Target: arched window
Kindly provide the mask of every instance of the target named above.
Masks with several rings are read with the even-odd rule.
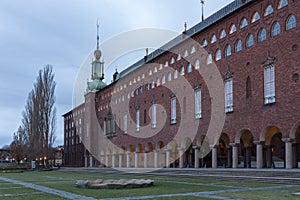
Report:
[[[187,70],[188,73],[192,72],[192,65],[193,64],[189,63]]]
[[[231,46],[232,45],[228,44],[225,49],[225,56],[227,57],[231,55]]]
[[[260,42],[267,40],[266,39],[267,34],[266,33],[266,29],[264,28],[259,31],[258,40]]]
[[[200,67],[200,61],[198,60],[196,60],[195,65],[195,69],[199,69]]]
[[[244,27],[248,26],[248,22],[246,18],[243,18],[240,25],[240,29],[244,28]]]
[[[208,46],[208,43],[206,39],[204,39],[202,45],[202,47],[204,47]]]
[[[288,1],[286,0],[280,0],[279,4],[278,5],[278,9],[280,9],[288,5]]]
[[[196,49],[194,45],[191,50],[191,54],[192,54],[196,52]]]
[[[275,22],[272,27],[272,28],[271,36],[273,37],[279,35],[281,31],[280,30],[280,26],[279,22]]]
[[[272,14],[274,10],[273,9],[271,5],[268,5],[265,10],[264,16],[267,16],[271,14],[271,12]]]
[[[169,64],[167,60],[165,63],[165,67],[168,67]]]
[[[162,84],[165,84],[166,80],[165,74],[164,76],[163,74],[162,80]]]
[[[171,81],[172,79],[172,73],[170,73],[172,72],[168,73],[168,81]]]
[[[288,17],[286,24],[286,30],[288,30],[292,29],[296,27],[296,19],[294,15],[292,15]]]
[[[221,59],[222,58],[221,51],[222,50],[218,49],[215,54],[215,60],[217,61]]]
[[[214,34],[211,39],[211,44],[215,43],[217,40],[216,35]]]
[[[226,35],[227,35],[225,30],[223,28],[222,32],[221,30],[220,39],[222,39],[226,37]]]
[[[254,45],[254,38],[252,34],[250,34],[247,38],[246,44],[247,48],[248,48]]]
[[[249,76],[248,75],[246,82],[246,98],[250,98],[252,94],[250,93],[252,93],[251,86],[251,80]]]
[[[153,75],[152,74],[152,70],[149,70],[149,76]]]
[[[210,54],[208,54],[207,59],[207,64],[211,64],[212,62],[212,55]]]
[[[158,78],[156,82],[156,85],[159,86],[160,84],[160,79]]]
[[[230,28],[229,34],[231,34],[235,32],[236,32],[236,25],[234,24],[232,24]]]
[[[189,51],[185,50],[184,55],[184,57],[187,57],[188,56],[188,52]]]
[[[241,40],[237,40],[236,44],[235,45],[235,52],[238,52],[242,50],[242,41]]]
[[[171,64],[174,64],[175,62],[175,60],[173,56],[171,59]]]
[[[181,54],[179,52],[177,59],[177,61],[181,60]]]
[[[260,18],[260,16],[258,12],[255,12],[252,18],[251,22],[253,23],[259,20]]]
[[[180,75],[184,75],[185,73],[185,67],[183,65],[180,70]]]
[[[174,75],[174,79],[178,78],[178,70],[175,70]]]

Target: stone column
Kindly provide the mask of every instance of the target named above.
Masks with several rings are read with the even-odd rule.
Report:
[[[126,152],[126,167],[129,168],[130,168],[130,152]]]
[[[115,153],[113,153],[112,156],[112,168],[115,168]]]
[[[154,168],[158,168],[158,154],[157,150],[154,150]]]
[[[87,169],[88,165],[88,158],[89,157],[85,156],[85,166]]]
[[[232,143],[230,144],[232,147],[232,168],[238,168],[238,144],[236,143]]]
[[[122,162],[123,157],[123,153],[120,153],[119,156],[119,168],[122,168],[122,164],[123,160]]]
[[[134,153],[135,157],[135,168],[138,168],[138,161],[139,153],[137,152]]]
[[[93,158],[94,157],[90,156],[90,166],[92,169],[93,165]]]
[[[144,168],[147,168],[148,166],[148,153],[146,152],[144,152]]]
[[[218,146],[214,145],[210,147],[212,147],[212,168],[217,168],[217,147]]]
[[[195,167],[195,168],[199,168],[199,147],[197,146],[192,147],[194,148],[194,152],[195,158],[194,156],[195,161],[194,159]]]
[[[171,150],[167,149],[166,150],[166,168],[169,168],[170,166],[170,156]]]
[[[109,155],[107,153],[105,156],[105,163],[106,167],[109,167]]]
[[[263,146],[264,142],[262,141],[255,141],[254,144],[256,144],[256,168],[263,168]]]
[[[293,156],[292,145],[293,139],[289,138],[283,138],[282,141],[285,142],[285,155],[286,169],[289,169],[293,168]]]
[[[183,159],[184,153],[182,148],[180,148],[179,151],[179,157],[180,155],[179,160],[179,168],[183,168]]]

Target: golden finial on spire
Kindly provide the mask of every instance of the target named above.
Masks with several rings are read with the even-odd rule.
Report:
[[[149,50],[150,49],[146,48],[146,56],[148,56]]]

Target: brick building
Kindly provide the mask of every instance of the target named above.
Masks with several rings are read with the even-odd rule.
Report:
[[[92,81],[88,83],[84,103],[64,115],[65,123],[65,165],[81,166],[123,167],[132,168],[185,167],[223,167],[268,168],[275,167],[298,168],[300,160],[300,113],[296,111],[300,108],[300,82],[299,78],[300,68],[300,28],[300,0],[236,0],[163,46],[120,73],[115,73],[111,84],[107,85],[103,83],[103,67],[104,63],[100,62],[101,52],[98,44],[95,53],[95,60],[92,64]]]

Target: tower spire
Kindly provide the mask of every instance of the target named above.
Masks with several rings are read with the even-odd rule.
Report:
[[[200,0],[200,2],[202,5],[202,21],[204,21],[204,7],[205,1],[204,0]]]
[[[98,19],[96,24],[97,26],[97,51],[99,48],[99,20]]]

